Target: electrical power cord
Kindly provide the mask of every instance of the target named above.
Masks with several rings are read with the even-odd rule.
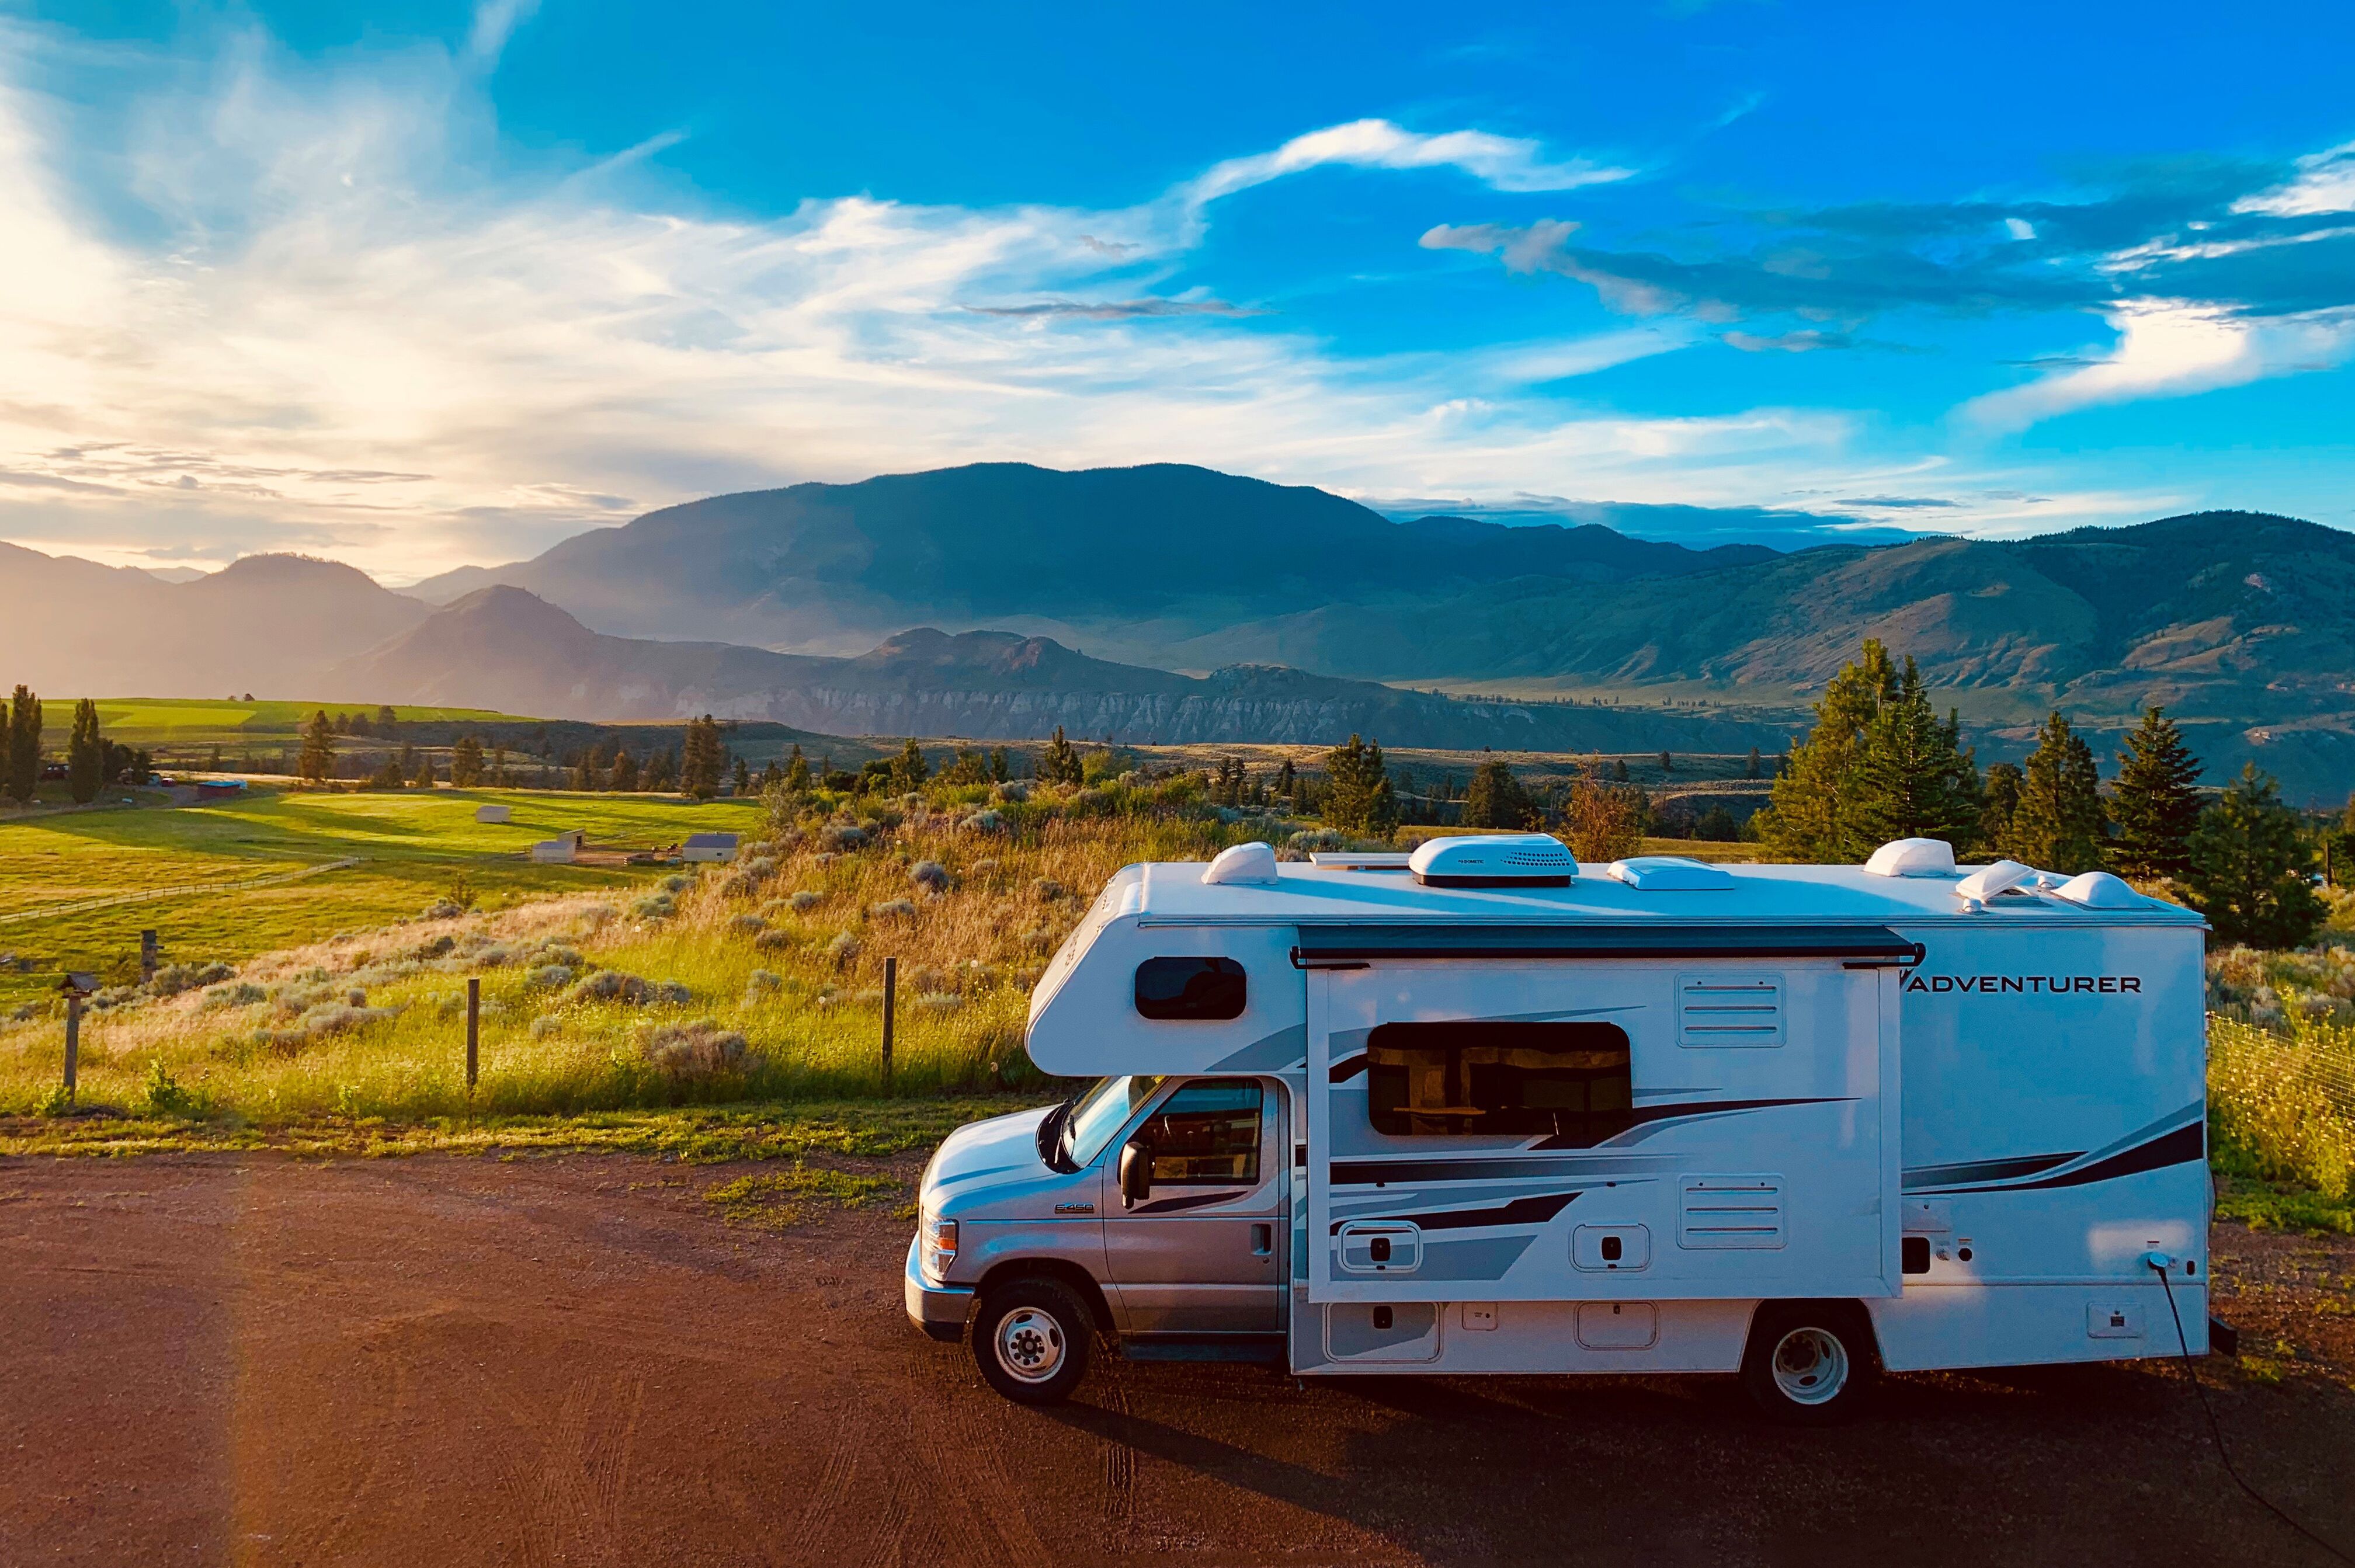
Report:
[[[2196,1394],[2205,1416],[2218,1456],[2226,1472],[2244,1494],[2286,1525],[2339,1562],[2355,1564],[2355,1556],[2298,1520],[2258,1491],[2240,1472],[2231,1456],[2215,1413],[2193,1365],[2168,1270],[2173,1260],[2155,1251],[2145,1255],[2144,1261],[2159,1277],[2176,1329],[2182,1369]]]

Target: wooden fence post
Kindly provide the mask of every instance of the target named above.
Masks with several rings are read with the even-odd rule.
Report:
[[[63,1074],[63,1086],[68,1105],[74,1104],[77,1087],[79,1039],[81,1013],[81,997],[76,990],[68,994]]]
[[[157,967],[158,955],[157,932],[153,929],[145,929],[140,933],[141,945],[140,965],[142,984],[152,982]]]
[[[467,981],[466,1006],[466,1052],[465,1070],[469,1115],[471,1120],[473,1099],[478,1080],[479,1047],[480,977],[470,976]]]
[[[881,1051],[881,1061],[884,1091],[888,1094],[891,1087],[896,999],[897,956],[886,956],[884,969],[884,998]]]

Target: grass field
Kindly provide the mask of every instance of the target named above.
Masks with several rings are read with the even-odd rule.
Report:
[[[492,907],[524,898],[624,887],[653,873],[531,863],[522,858],[531,843],[577,827],[595,843],[667,845],[696,830],[745,831],[760,819],[757,802],[694,803],[655,796],[506,791],[315,794],[258,789],[247,799],[180,808],[103,807],[0,822],[0,954],[13,954],[32,971],[0,973],[0,1008],[53,987],[59,969],[86,969],[117,980],[135,966],[140,930],[156,929],[166,960],[230,962],[418,913],[463,873]],[[46,908],[89,899],[187,884],[220,884],[354,856],[363,863],[272,887],[191,893],[48,918],[21,918]],[[478,824],[473,814],[486,802],[509,805],[509,825]]]
[[[227,748],[292,741],[314,711],[364,711],[373,720],[374,707],[290,701],[120,698],[97,699],[101,732],[119,744],[152,750],[167,746],[176,752],[218,744]],[[395,708],[396,717],[404,721],[531,721],[477,709],[409,706]],[[74,702],[71,699],[44,701],[45,747],[61,752],[69,731]]]

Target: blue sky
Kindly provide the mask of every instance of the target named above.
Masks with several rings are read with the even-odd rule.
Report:
[[[2238,506],[2355,527],[2355,99],[2346,91],[2355,19],[2344,7],[2275,8],[2259,24],[2211,6],[1660,5],[1529,8],[661,5],[555,0],[400,5],[77,4],[0,6],[0,538],[118,562],[210,564],[273,547],[343,557],[394,580],[532,553],[568,533],[710,491],[1009,457],[1068,466],[1171,459],[1328,487],[1390,509],[1601,518],[1654,537],[1800,539],[1909,528],[1998,536]]]

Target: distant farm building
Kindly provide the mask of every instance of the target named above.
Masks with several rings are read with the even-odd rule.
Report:
[[[537,842],[531,847],[530,859],[536,863],[571,863],[585,843],[585,831],[570,830],[551,839]]]
[[[478,823],[497,824],[507,824],[510,820],[510,806],[504,805],[483,805],[475,810],[474,818]]]
[[[682,859],[688,862],[725,862],[732,860],[737,853],[739,837],[735,833],[694,833],[686,839],[682,851]]]

